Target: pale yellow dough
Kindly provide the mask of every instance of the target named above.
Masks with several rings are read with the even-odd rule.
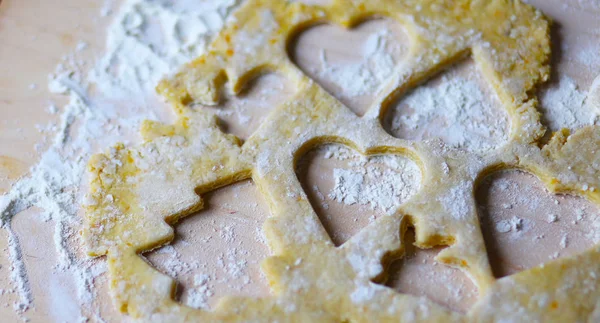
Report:
[[[472,193],[479,180],[496,169],[521,168],[539,176],[551,191],[580,195],[600,204],[600,128],[589,127],[571,135],[561,131],[542,150],[537,143],[545,131],[539,120],[533,89],[549,77],[549,24],[538,10],[514,0],[334,0],[329,7],[309,6],[286,0],[247,0],[211,45],[210,52],[185,66],[176,76],[162,82],[157,89],[174,105],[179,119],[173,126],[147,122],[142,128],[145,144],[130,148],[119,146],[90,160],[91,187],[84,236],[92,256],[107,255],[112,293],[117,305],[131,316],[150,321],[276,321],[280,322],[489,321],[515,317],[518,321],[581,320],[600,315],[596,273],[600,273],[600,250],[595,248],[571,259],[561,259],[496,281],[491,273]],[[262,263],[274,295],[263,299],[225,297],[212,312],[188,308],[173,300],[174,281],[151,267],[138,254],[173,240],[173,223],[202,208],[201,195],[215,189],[251,177],[268,201],[272,215],[263,226],[274,255]],[[295,174],[295,162],[308,150],[322,143],[339,142],[367,155],[401,154],[413,159],[422,168],[421,190],[391,216],[383,216],[336,249],[309,203]],[[484,155],[448,148],[439,140],[416,142],[394,138],[381,129],[380,120],[390,102],[446,67],[470,54],[503,103],[511,122],[509,141],[504,146]],[[358,117],[299,70],[289,59],[286,49],[294,35],[313,24],[324,21],[350,27],[371,16],[385,16],[400,22],[410,34],[411,48],[406,60],[399,65],[364,117]],[[387,264],[403,254],[402,237],[408,225],[415,225],[417,246],[426,248],[442,244],[451,246],[438,255],[437,261],[461,268],[479,287],[480,299],[466,315],[455,313],[424,298],[399,293],[376,283],[385,279]],[[220,92],[226,84],[237,94],[250,80],[266,71],[276,72],[288,78],[297,90],[292,99],[272,110],[262,125],[244,144],[218,129],[215,117],[207,111],[191,107],[189,103],[218,104]]]

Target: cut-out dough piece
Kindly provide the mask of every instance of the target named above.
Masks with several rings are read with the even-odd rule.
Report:
[[[535,85],[548,78],[548,24],[538,11],[518,1],[501,0],[483,1],[362,1],[338,0],[324,8],[283,1],[253,0],[243,5],[212,45],[211,52],[186,66],[178,75],[161,83],[158,90],[172,102],[180,118],[173,127],[147,123],[143,129],[147,142],[136,148],[117,147],[107,154],[94,157],[90,162],[91,188],[84,235],[93,255],[107,254],[112,288],[117,305],[132,316],[149,320],[266,321],[396,321],[400,320],[459,321],[465,318],[425,300],[398,293],[371,282],[385,276],[385,266],[402,252],[400,229],[410,221],[416,228],[416,244],[422,247],[450,244],[436,259],[461,268],[473,278],[483,296],[467,317],[487,317],[486,306],[496,302],[498,293],[516,302],[533,316],[544,316],[546,308],[532,306],[529,297],[538,293],[557,293],[560,275],[596,269],[598,251],[594,249],[580,255],[584,261],[565,260],[513,276],[512,281],[529,278],[530,293],[520,296],[519,285],[493,281],[476,215],[472,190],[478,177],[500,167],[524,168],[535,173],[550,189],[573,192],[600,203],[597,167],[589,161],[598,159],[600,137],[596,128],[586,128],[572,135],[560,133],[542,150],[535,142],[544,134],[531,92]],[[136,253],[172,240],[172,230],[169,224],[201,207],[200,193],[252,176],[270,205],[273,216],[264,227],[274,254],[263,266],[275,296],[266,299],[224,298],[212,313],[179,306],[171,298],[173,281],[150,268]],[[341,247],[335,249],[314,213],[293,171],[296,158],[312,147],[327,142],[341,142],[365,154],[401,153],[411,157],[423,169],[422,189],[395,214],[378,219]],[[446,66],[470,52],[504,104],[511,122],[509,141],[501,150],[482,155],[449,149],[438,141],[414,142],[389,138],[378,121],[389,102]],[[385,87],[391,95],[383,94],[361,119],[296,69],[286,56],[287,39],[300,29],[316,21],[327,20],[347,27],[373,14],[388,16],[406,25],[413,44],[405,64],[401,65]],[[210,114],[183,106],[193,101],[214,105],[227,79],[235,93],[265,69],[275,70],[292,80],[298,91],[295,97],[270,113],[259,130],[241,147],[235,138],[222,134]],[[594,312],[595,298],[560,302],[564,315],[581,320]],[[151,192],[160,186],[171,193],[161,197]],[[584,284],[575,284],[569,292],[584,292]]]

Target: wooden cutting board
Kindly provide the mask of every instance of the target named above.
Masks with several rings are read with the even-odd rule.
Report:
[[[47,91],[47,76],[61,60],[64,54],[71,52],[80,41],[88,42],[89,48],[80,54],[83,61],[91,61],[102,53],[106,28],[112,17],[100,17],[101,1],[59,0],[0,0],[0,194],[7,192],[16,180],[27,173],[29,168],[35,164],[44,148],[43,144],[36,152],[35,145],[51,137],[53,133],[39,132],[36,125],[45,125],[49,122],[58,122],[59,114],[48,114],[48,108],[51,103],[61,106],[65,99],[51,94]],[[553,29],[554,57],[554,68],[553,81],[559,80],[560,75],[570,75],[584,91],[600,72],[600,63],[592,67],[575,57],[593,42],[600,44],[600,10],[587,8],[580,4],[591,3],[598,0],[530,0],[536,6],[555,21]],[[25,316],[37,323],[78,312],[71,295],[50,296],[49,289],[55,288],[55,284],[70,284],[68,274],[54,274],[50,267],[54,265],[53,224],[38,221],[40,210],[32,209],[18,215],[14,221],[14,229],[20,237],[26,264],[35,299],[35,308],[28,311]],[[120,317],[113,308],[108,295],[106,284],[100,284],[98,292],[102,316],[109,321],[119,321]],[[314,53],[326,42],[320,41],[319,35],[311,35],[296,55],[306,60],[316,59]],[[20,320],[11,307],[15,294],[0,295],[0,317],[3,322]],[[7,251],[0,254],[0,289],[11,289]],[[345,51],[338,47],[333,49],[340,60],[356,58],[351,50]],[[7,233],[0,230],[0,246],[6,251]],[[359,36],[365,39],[370,30],[359,31]],[[336,31],[323,33],[328,37],[336,37]],[[118,0],[113,7],[118,8]]]

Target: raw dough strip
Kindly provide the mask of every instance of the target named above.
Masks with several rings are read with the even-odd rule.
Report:
[[[249,0],[236,14],[212,45],[209,53],[186,66],[180,73],[159,85],[158,90],[173,103],[180,119],[173,127],[148,123],[142,130],[148,142],[129,151],[120,146],[107,155],[96,156],[90,163],[92,186],[85,235],[93,255],[108,254],[112,290],[119,307],[134,316],[151,320],[326,321],[388,321],[407,320],[458,321],[468,318],[499,319],[519,309],[536,318],[557,318],[525,297],[512,297],[521,292],[515,283],[523,277],[555,278],[596,269],[598,262],[562,260],[494,282],[474,206],[473,189],[479,178],[498,168],[523,168],[537,174],[551,189],[580,194],[598,202],[598,179],[596,167],[584,162],[591,156],[564,158],[568,152],[582,145],[590,152],[600,148],[600,133],[595,127],[583,130],[566,139],[567,134],[561,133],[542,151],[535,142],[545,133],[535,108],[537,101],[528,95],[535,86],[548,78],[549,37],[548,24],[539,12],[527,5],[510,0],[470,1],[396,1],[390,0],[364,1],[336,0],[328,7],[309,6],[287,1]],[[173,230],[168,224],[203,207],[197,195],[250,176],[268,199],[273,216],[264,226],[273,255],[263,265],[275,296],[262,299],[224,297],[213,313],[191,309],[172,301],[173,281],[154,270],[136,254],[172,240]],[[307,149],[328,142],[341,142],[365,154],[401,153],[414,159],[421,167],[423,177],[421,190],[392,216],[381,217],[339,248],[333,246],[294,174],[295,162]],[[392,138],[381,128],[379,120],[392,100],[470,52],[501,99],[511,119],[510,143],[485,156],[447,148],[438,140],[415,142]],[[413,45],[407,59],[398,69],[367,114],[361,119],[307,77],[290,61],[285,50],[294,34],[318,21],[329,21],[349,27],[373,15],[387,16],[407,26]],[[415,225],[419,247],[450,244],[436,259],[459,267],[472,277],[484,295],[467,316],[462,316],[422,298],[401,294],[371,281],[385,278],[385,264],[403,253],[402,236],[408,221]],[[185,106],[190,103],[216,104],[226,80],[237,94],[252,78],[265,71],[281,72],[299,89],[293,99],[272,111],[260,128],[241,147],[235,137],[221,133],[210,113]],[[561,314],[584,319],[594,308],[597,297],[582,298],[577,306],[561,298]],[[558,293],[563,290],[548,282],[527,281],[531,293]],[[598,257],[595,248],[580,257]],[[571,291],[580,292],[579,285],[571,285]],[[578,183],[583,175],[589,186]],[[488,309],[500,302],[492,313]]]

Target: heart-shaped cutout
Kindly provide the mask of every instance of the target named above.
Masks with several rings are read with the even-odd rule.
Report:
[[[521,171],[502,171],[489,175],[477,188],[476,195],[482,228],[491,265],[496,277],[501,277],[513,274],[526,269],[534,267],[561,257],[568,257],[588,249],[600,241],[600,210],[590,202],[582,198],[568,195],[556,195],[549,193],[535,176]]]
[[[381,216],[392,213],[420,189],[421,171],[415,162],[400,155],[379,155],[366,157],[345,146],[336,144],[330,144],[317,147],[306,154],[298,161],[297,175],[314,209],[336,246],[340,246],[367,225]]]
[[[413,228],[407,230],[403,238],[404,246],[404,253],[403,257],[393,262],[388,270],[389,274],[386,285],[401,293],[427,297],[432,301],[458,312],[466,313],[472,305],[477,300],[478,292],[476,287],[466,275],[458,269],[436,262],[433,258],[444,248],[440,247],[428,249],[420,249],[414,246],[415,236]]]
[[[319,25],[308,29],[299,35],[293,42],[290,55],[292,59],[303,72],[317,82],[326,90],[359,116],[365,114],[382,85],[393,75],[394,69],[408,51],[408,36],[403,27],[391,19],[369,20],[350,30],[334,25]]]
[[[279,106],[288,100],[295,93],[289,81],[285,78],[277,74],[269,73],[260,76],[250,81],[242,92],[235,95],[232,93],[225,93],[222,97],[220,104],[216,106],[195,105],[196,109],[204,109],[215,113],[218,117],[223,131],[234,135],[243,140],[248,139],[260,126],[271,110]]]
[[[413,140],[422,140],[432,138],[440,138],[447,144],[456,148],[461,148],[476,152],[486,152],[498,148],[508,140],[509,126],[508,116],[499,99],[491,87],[485,80],[472,59],[469,59],[450,68],[446,71],[405,95],[388,108],[383,119],[383,127],[392,135],[398,138]]]
[[[226,295],[260,297],[269,295],[270,291],[267,282],[260,269],[260,262],[270,254],[262,232],[262,224],[269,214],[268,208],[256,186],[250,180],[230,185],[203,196],[205,207],[197,214],[186,217],[176,225],[176,239],[170,244],[144,254],[151,264],[160,271],[176,280],[178,284],[177,299],[187,306],[208,310],[214,307],[219,298]]]

